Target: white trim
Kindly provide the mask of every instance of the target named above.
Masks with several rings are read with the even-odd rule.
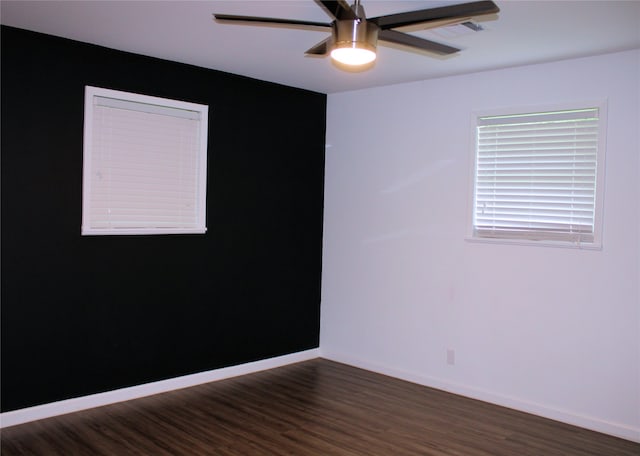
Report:
[[[303,361],[319,358],[319,349],[311,349],[305,351],[257,361],[169,379],[106,392],[21,409],[0,414],[0,428],[12,426],[28,422],[92,408],[184,388],[279,367]]]
[[[529,413],[546,418],[613,436],[640,443],[640,427],[634,427],[626,424],[612,422],[543,404],[530,401],[463,384],[452,382],[448,380],[424,375],[395,368],[387,367],[342,353],[321,351],[319,355],[323,358],[389,376],[421,385],[445,391],[462,396]]]
[[[202,112],[203,108],[208,108],[208,106],[179,100],[168,99],[164,98],[134,93],[91,86],[85,86],[85,102],[93,103],[93,97],[109,98],[117,100],[127,100],[135,103],[160,106],[188,111]]]
[[[464,240],[469,242],[480,243],[500,244],[505,245],[534,246],[552,247],[569,249],[590,250],[595,250],[602,251],[602,243],[595,245],[591,243],[586,243],[561,241],[543,240],[538,241],[521,239],[512,239],[498,238],[465,236]]]
[[[156,103],[152,104],[147,102],[144,102],[139,99],[140,95],[134,94],[129,95],[137,95],[138,101],[133,101],[134,97],[128,96],[127,99],[106,97],[102,96],[95,96],[93,101],[95,105],[120,109],[129,110],[181,118],[193,120],[201,120],[201,110],[192,110],[188,109],[188,105],[183,105],[184,102],[173,102],[172,105],[180,105],[183,107],[164,106],[168,103],[163,103],[163,99],[158,98]],[[150,98],[155,100],[152,96]]]
[[[82,234],[85,235],[97,236],[114,235],[114,234],[121,235],[157,235],[180,234],[205,234],[208,228],[204,227],[202,228],[182,228],[178,229],[170,228],[129,229],[125,228],[120,229],[86,230],[83,229]]]

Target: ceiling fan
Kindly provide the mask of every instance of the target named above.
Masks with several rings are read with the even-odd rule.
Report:
[[[305,55],[322,56],[330,54],[333,59],[348,65],[362,65],[372,62],[376,57],[377,42],[382,41],[442,55],[453,54],[461,49],[425,39],[396,30],[403,27],[416,26],[423,28],[432,28],[466,22],[477,16],[498,13],[499,9],[493,1],[485,0],[406,12],[370,18],[366,18],[363,7],[358,0],[351,6],[344,0],[331,1],[315,0],[328,14],[332,19],[332,23],[326,23],[274,18],[217,14],[213,14],[217,22],[246,23],[294,28],[330,30],[332,35],[306,51]]]

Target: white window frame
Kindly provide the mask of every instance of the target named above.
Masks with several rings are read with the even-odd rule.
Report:
[[[206,232],[206,187],[207,165],[208,107],[204,105],[90,86],[85,86],[84,150],[83,155],[83,194],[81,235],[138,235],[161,234],[200,234]],[[94,119],[96,104],[113,108],[119,108],[149,115],[145,118],[149,120],[157,119],[159,114],[173,118],[187,118],[197,122],[193,139],[196,143],[195,175],[191,174],[196,186],[195,195],[193,202],[196,206],[191,222],[183,224],[176,221],[175,226],[161,226],[161,223],[144,220],[134,223],[141,226],[124,226],[131,224],[115,222],[108,227],[96,222],[92,225],[92,182],[96,173],[92,168],[94,148]]]
[[[603,210],[605,183],[605,165],[607,121],[607,100],[602,100],[592,101],[512,108],[503,108],[488,110],[473,111],[471,118],[471,139],[470,188],[467,214],[468,218],[466,240],[476,242],[522,245],[531,245],[598,250],[602,249]],[[476,205],[475,197],[476,192],[478,132],[479,118],[497,116],[511,116],[536,113],[546,113],[597,108],[599,117],[598,124],[598,136],[596,161],[595,196],[593,234],[593,239],[587,242],[579,239],[554,239],[540,236],[535,230],[516,237],[507,235],[503,237],[498,235],[486,236],[479,235],[474,228]]]

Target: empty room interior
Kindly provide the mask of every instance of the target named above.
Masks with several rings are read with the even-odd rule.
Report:
[[[355,1],[274,0],[252,1],[1,1],[1,441],[3,454],[436,455],[640,455],[640,1]],[[364,50],[374,61],[354,65],[338,61],[341,50]]]

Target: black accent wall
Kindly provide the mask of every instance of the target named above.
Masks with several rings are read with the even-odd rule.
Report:
[[[1,33],[1,100],[2,194],[1,363],[2,412],[305,350],[319,346],[319,325],[326,95],[181,64],[127,53],[3,26]],[[83,109],[85,84],[209,105],[207,233],[203,235],[112,236],[81,236]]]

